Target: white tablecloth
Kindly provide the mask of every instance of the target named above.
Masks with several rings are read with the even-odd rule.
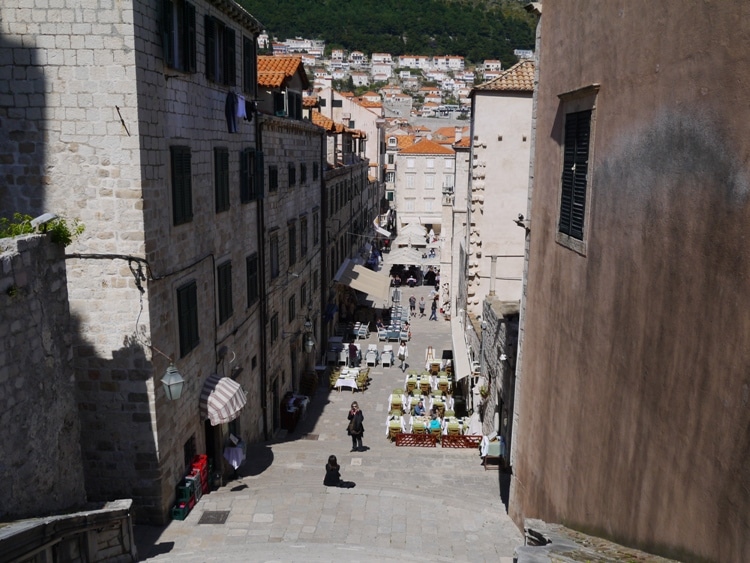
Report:
[[[400,428],[401,432],[405,432],[405,427],[403,417],[394,415],[389,415],[386,420],[386,436],[389,436],[389,430],[391,421],[398,421],[400,424]]]
[[[358,388],[356,379],[348,377],[343,378],[339,377],[336,381],[333,388],[338,388],[340,392],[342,387],[347,387],[352,389],[352,391]]]

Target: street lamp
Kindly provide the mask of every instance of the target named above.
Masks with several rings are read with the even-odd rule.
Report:
[[[167,368],[165,373],[161,381],[164,387],[167,398],[170,401],[179,399],[182,393],[184,385],[184,379],[174,364],[170,364]]]
[[[312,323],[309,318],[306,318],[304,325],[305,335],[304,344],[304,348],[306,353],[312,353],[315,347],[315,341],[312,332]]]

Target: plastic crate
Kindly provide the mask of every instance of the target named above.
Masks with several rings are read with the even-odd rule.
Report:
[[[199,501],[202,495],[202,488],[201,476],[199,472],[191,474],[185,477],[185,482],[190,484],[192,488],[195,498],[196,502]]]
[[[177,486],[177,494],[176,498],[178,502],[187,502],[194,497],[194,492],[191,484],[183,486]]]
[[[186,503],[181,503],[176,505],[172,508],[171,514],[173,520],[185,520],[190,511]]]

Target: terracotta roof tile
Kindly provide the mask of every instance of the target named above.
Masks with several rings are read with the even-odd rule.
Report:
[[[319,98],[316,96],[303,96],[302,103],[304,108],[314,108],[319,107]]]
[[[306,77],[300,56],[257,56],[258,80],[258,84],[262,87],[266,87],[277,88],[283,86],[284,81],[299,72],[304,77],[303,79],[306,83]]]
[[[397,147],[401,150],[408,147],[414,145],[416,137],[412,135],[400,135],[396,137],[397,139]]]
[[[471,141],[469,137],[465,136],[458,142],[453,144],[453,147],[462,148],[470,148],[471,146]]]
[[[494,79],[474,87],[473,91],[500,91],[523,92],[533,92],[534,84],[534,76],[535,66],[533,60],[523,60],[502,73]]]
[[[311,113],[311,119],[312,123],[323,128],[327,131],[332,131],[334,128],[334,122],[330,119],[322,114],[318,111],[313,110]]]
[[[399,154],[404,154],[447,155],[454,154],[454,151],[437,143],[427,139],[423,139],[418,142],[401,150]]]

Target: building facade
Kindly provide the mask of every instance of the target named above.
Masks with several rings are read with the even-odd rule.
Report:
[[[743,305],[750,297],[746,280],[750,264],[743,244],[748,228],[747,165],[750,143],[745,125],[746,55],[749,51],[745,2],[631,2],[627,9],[605,2],[584,1],[574,4],[544,3],[537,53],[539,62],[527,275],[521,317],[510,512],[520,526],[527,517],[561,522],[680,560],[735,562],[750,560],[749,389],[744,341],[749,316]]]

